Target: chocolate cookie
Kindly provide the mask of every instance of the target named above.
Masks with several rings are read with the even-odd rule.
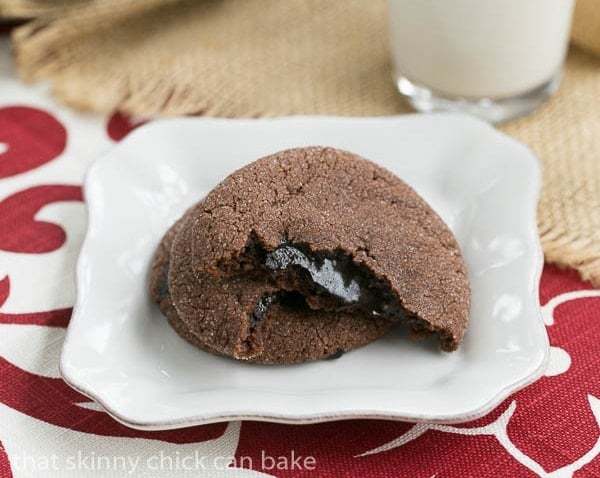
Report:
[[[444,350],[455,350],[462,339],[468,320],[470,292],[465,267],[455,238],[437,214],[405,183],[386,170],[351,153],[330,148],[312,147],[288,150],[258,160],[230,175],[166,235],[156,257],[154,277],[163,277],[152,286],[153,296],[178,331],[196,344],[233,357],[268,363],[290,363],[319,358],[362,345],[385,333],[393,322],[407,323],[416,334],[436,334]]]

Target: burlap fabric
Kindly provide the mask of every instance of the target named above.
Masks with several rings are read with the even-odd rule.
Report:
[[[19,72],[25,80],[51,80],[56,96],[73,107],[98,111],[119,109],[137,116],[200,114],[223,116],[255,116],[301,114],[364,115],[388,115],[410,111],[398,98],[391,81],[385,3],[381,0],[324,1],[320,0],[206,0],[189,1],[167,0],[62,0],[49,9],[47,0],[0,0],[0,13],[16,15],[17,6],[27,6],[30,14],[37,3],[45,5],[43,14],[13,32],[14,50]],[[574,48],[568,58],[564,81],[558,94],[534,115],[500,127],[527,144],[541,157],[544,171],[544,183],[539,209],[539,230],[548,262],[576,268],[583,277],[600,286],[600,59]],[[573,41],[593,52],[600,49],[600,25],[594,5],[598,0],[578,0]]]
[[[572,36],[572,41],[581,47],[597,55],[600,55],[600,3],[596,0],[577,0],[573,21]]]
[[[0,18],[17,19],[26,18],[30,18],[51,13],[65,7],[69,7],[78,3],[86,3],[90,0],[0,0]]]

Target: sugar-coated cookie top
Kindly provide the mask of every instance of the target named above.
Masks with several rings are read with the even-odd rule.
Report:
[[[443,349],[454,350],[461,341],[468,323],[470,294],[466,268],[458,245],[452,233],[441,219],[413,189],[389,171],[352,153],[326,147],[307,147],[282,151],[260,159],[231,174],[209,193],[195,213],[192,238],[192,266],[196,271],[221,277],[227,273],[227,265],[242,255],[250,239],[255,237],[266,250],[274,250],[284,242],[301,244],[314,252],[333,251],[349,255],[355,263],[366,267],[378,278],[388,283],[406,310],[428,323],[440,335]],[[398,161],[419,159],[405,158],[398,152]]]

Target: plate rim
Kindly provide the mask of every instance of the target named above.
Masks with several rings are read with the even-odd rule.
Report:
[[[91,185],[95,169],[110,160],[115,151],[151,129],[176,122],[237,123],[312,121],[371,122],[391,120],[395,121],[419,117],[438,117],[457,118],[484,128],[525,150],[528,160],[533,167],[533,176],[530,186],[531,200],[536,206],[539,201],[541,186],[541,174],[539,160],[529,147],[484,122],[462,114],[450,113],[431,113],[426,115],[414,113],[398,116],[354,117],[295,115],[285,117],[252,119],[204,118],[170,118],[153,121],[137,128],[124,139],[91,163],[84,176],[83,194],[87,212],[87,224],[83,241],[77,259],[75,279],[77,294],[61,352],[59,363],[59,373],[63,380],[71,387],[100,405],[115,420],[131,428],[149,431],[168,430],[229,421],[247,420],[300,425],[355,419],[375,419],[421,423],[449,424],[466,422],[485,416],[507,398],[540,378],[546,369],[549,358],[550,344],[541,309],[539,295],[536,293],[536,314],[540,320],[534,322],[544,341],[542,355],[533,369],[525,375],[500,388],[497,393],[482,404],[470,411],[453,414],[429,416],[425,413],[419,416],[387,410],[362,409],[340,412],[313,412],[299,415],[275,413],[271,414],[250,413],[242,414],[229,412],[221,413],[210,413],[177,419],[139,420],[127,416],[108,404],[99,393],[79,379],[72,368],[67,365],[69,345],[74,336],[72,324],[81,316],[83,296],[80,292],[84,266],[90,243],[90,233],[96,216]],[[539,290],[544,261],[535,213],[529,225],[529,233],[533,228],[535,273],[534,283],[535,289]]]

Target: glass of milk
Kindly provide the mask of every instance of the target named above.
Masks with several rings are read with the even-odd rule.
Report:
[[[391,41],[395,80],[399,91],[417,111],[459,111],[473,114],[491,122],[499,122],[529,113],[555,92],[558,86],[568,43],[574,0],[388,0]]]

